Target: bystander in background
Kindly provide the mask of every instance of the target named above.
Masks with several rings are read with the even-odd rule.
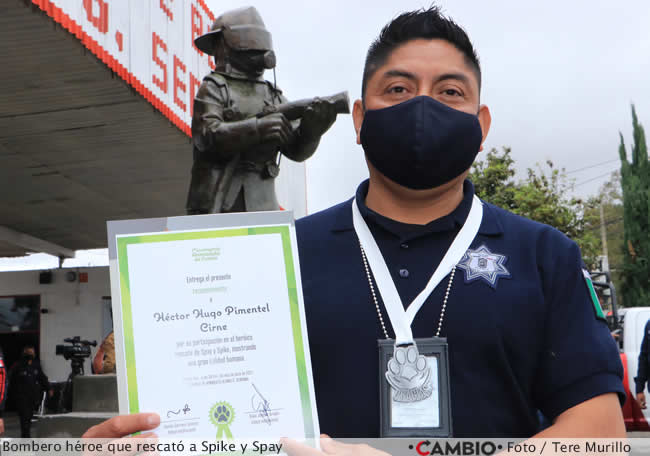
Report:
[[[22,438],[30,438],[31,420],[33,416],[34,410],[39,403],[42,396],[42,391],[48,391],[49,395],[53,396],[53,391],[50,387],[48,379],[41,368],[39,360],[35,359],[35,348],[30,345],[26,345],[23,349],[22,358],[11,369],[9,373],[9,390],[19,415]]]

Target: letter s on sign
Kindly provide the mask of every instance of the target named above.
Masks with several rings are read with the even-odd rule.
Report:
[[[83,5],[86,12],[87,20],[93,24],[101,33],[106,34],[108,31],[108,4],[107,0],[83,0]],[[97,17],[93,13],[93,6],[94,2],[98,4],[98,9],[99,11]]]
[[[167,93],[168,82],[167,81],[167,67],[165,63],[158,55],[158,48],[162,49],[163,51],[167,52],[167,46],[161,38],[154,32],[152,34],[152,58],[155,63],[162,69],[163,74],[163,78],[162,80],[152,74],[152,79],[154,84],[160,88],[164,93]]]

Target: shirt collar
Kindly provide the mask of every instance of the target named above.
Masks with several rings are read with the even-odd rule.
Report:
[[[447,215],[432,221],[425,225],[411,224],[404,223],[393,220],[378,213],[367,207],[365,200],[367,195],[369,184],[367,179],[357,188],[356,199],[359,205],[359,209],[366,222],[380,227],[384,230],[404,240],[409,240],[413,238],[453,230],[463,225],[469,213],[474,193],[473,185],[468,180],[464,182],[463,191],[463,198],[458,206],[452,212]]]
[[[473,184],[468,180],[464,181],[463,193],[463,199],[457,208],[448,215],[435,220],[425,225],[412,225],[399,222],[383,216],[368,208],[365,203],[368,187],[368,179],[359,185],[356,193],[356,197],[359,204],[359,210],[366,221],[377,224],[388,231],[399,235],[412,229],[414,234],[431,233],[445,231],[463,224],[469,213],[474,193]],[[334,209],[331,231],[340,232],[354,230],[353,226],[351,205],[354,199],[350,199],[346,203],[338,205]],[[504,232],[497,212],[493,206],[488,203],[483,202],[483,217],[479,231],[481,235],[499,235]]]

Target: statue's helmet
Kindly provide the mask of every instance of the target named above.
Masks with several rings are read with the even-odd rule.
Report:
[[[252,51],[273,52],[272,40],[270,32],[266,28],[264,23],[259,13],[254,6],[240,8],[226,12],[219,16],[214,22],[210,31],[196,38],[194,42],[197,48],[210,55],[214,55],[214,45],[217,38],[222,34],[226,45],[231,49],[235,51]]]

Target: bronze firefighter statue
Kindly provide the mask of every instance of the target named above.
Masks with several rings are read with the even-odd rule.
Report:
[[[245,7],[225,13],[216,19],[209,32],[197,38],[194,43],[202,51],[214,57],[216,66],[214,71],[205,77],[195,97],[192,127],[194,164],[187,203],[187,214],[279,210],[274,181],[278,174],[282,155],[299,163],[313,156],[321,137],[333,124],[338,113],[350,113],[347,93],[289,103],[277,86],[263,79],[264,70],[276,67],[271,37],[255,7]]]

